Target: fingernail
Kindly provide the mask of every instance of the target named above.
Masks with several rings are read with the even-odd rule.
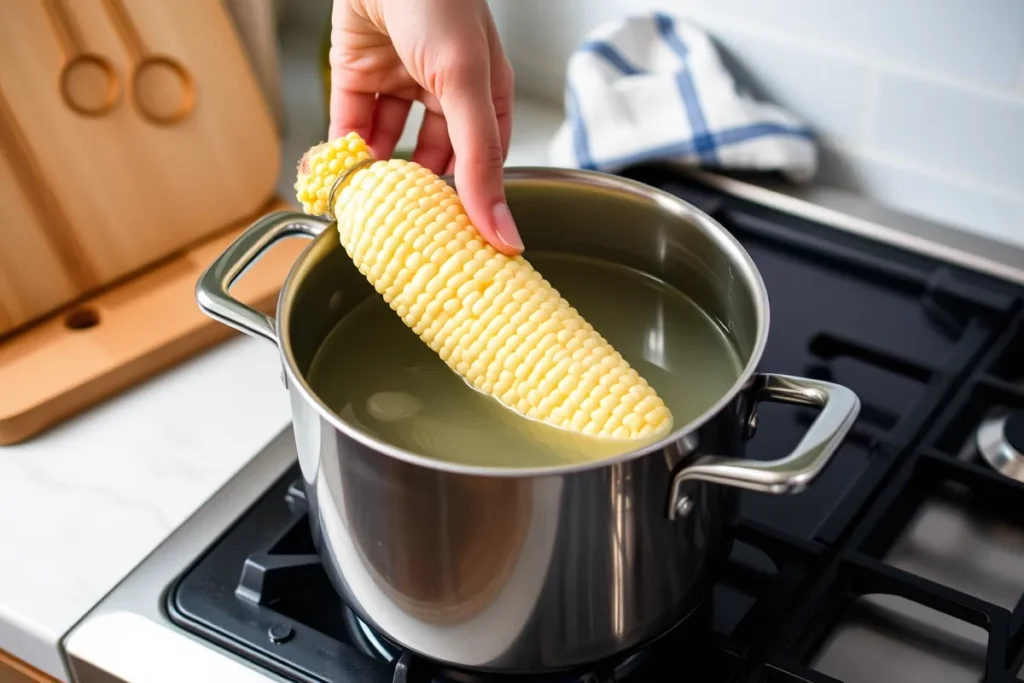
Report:
[[[492,214],[494,219],[495,229],[499,240],[508,247],[515,250],[520,251],[524,250],[524,245],[518,231],[510,211],[506,203],[500,202],[493,207]]]

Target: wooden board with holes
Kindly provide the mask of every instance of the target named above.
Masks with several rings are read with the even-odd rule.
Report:
[[[195,285],[200,275],[251,222],[247,221],[173,259],[0,342],[0,434],[0,446],[20,442],[222,340],[235,332],[200,312],[195,300]],[[267,313],[273,313],[276,297],[292,264],[309,241],[293,239],[280,242],[252,267],[231,291],[237,298]],[[293,207],[277,200],[265,208],[266,212]]]
[[[221,3],[208,0],[35,0],[4,3],[0,32],[0,335],[198,242],[252,214],[272,196],[280,165],[278,133],[230,18]]]

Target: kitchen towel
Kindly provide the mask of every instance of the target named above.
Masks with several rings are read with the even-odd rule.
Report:
[[[602,25],[589,34],[568,62],[565,98],[566,117],[549,148],[551,162],[558,166],[616,172],[629,165],[645,161],[666,160],[722,170],[775,170],[798,182],[811,180],[817,167],[817,151],[808,127],[793,114],[741,91],[724,64],[709,35],[691,22],[657,11],[649,15],[632,16]]]

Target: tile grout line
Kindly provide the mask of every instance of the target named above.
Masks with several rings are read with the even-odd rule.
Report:
[[[1024,192],[1016,191],[1012,188],[943,171],[936,171],[933,167],[923,166],[912,160],[892,154],[868,145],[863,148],[855,148],[848,143],[834,138],[823,138],[820,143],[822,146],[846,156],[858,157],[871,162],[881,163],[892,167],[896,170],[914,173],[928,179],[952,184],[972,191],[1015,202],[1024,202]]]
[[[1024,40],[1022,43],[1020,50],[1020,57],[1019,59],[1020,63],[1018,77],[1016,87],[1019,95],[1024,96]]]
[[[865,100],[862,107],[858,135],[861,143],[868,147],[872,147],[873,134],[875,126],[875,119],[878,109],[878,103],[881,75],[877,69],[869,68],[864,96]]]

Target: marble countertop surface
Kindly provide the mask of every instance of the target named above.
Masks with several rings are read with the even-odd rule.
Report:
[[[289,423],[288,395],[282,386],[276,348],[264,341],[238,336],[172,369],[23,444],[0,448],[0,513],[2,557],[0,564],[0,648],[61,681],[68,679],[60,650],[60,639],[136,565]],[[324,136],[322,108],[308,106],[319,99],[318,71],[308,68],[308,55],[292,54],[282,63],[289,122],[284,141],[281,192],[290,197],[294,159]],[[544,165],[547,143],[562,119],[559,109],[528,101],[517,102],[510,165]],[[401,145],[415,141],[415,116]]]

